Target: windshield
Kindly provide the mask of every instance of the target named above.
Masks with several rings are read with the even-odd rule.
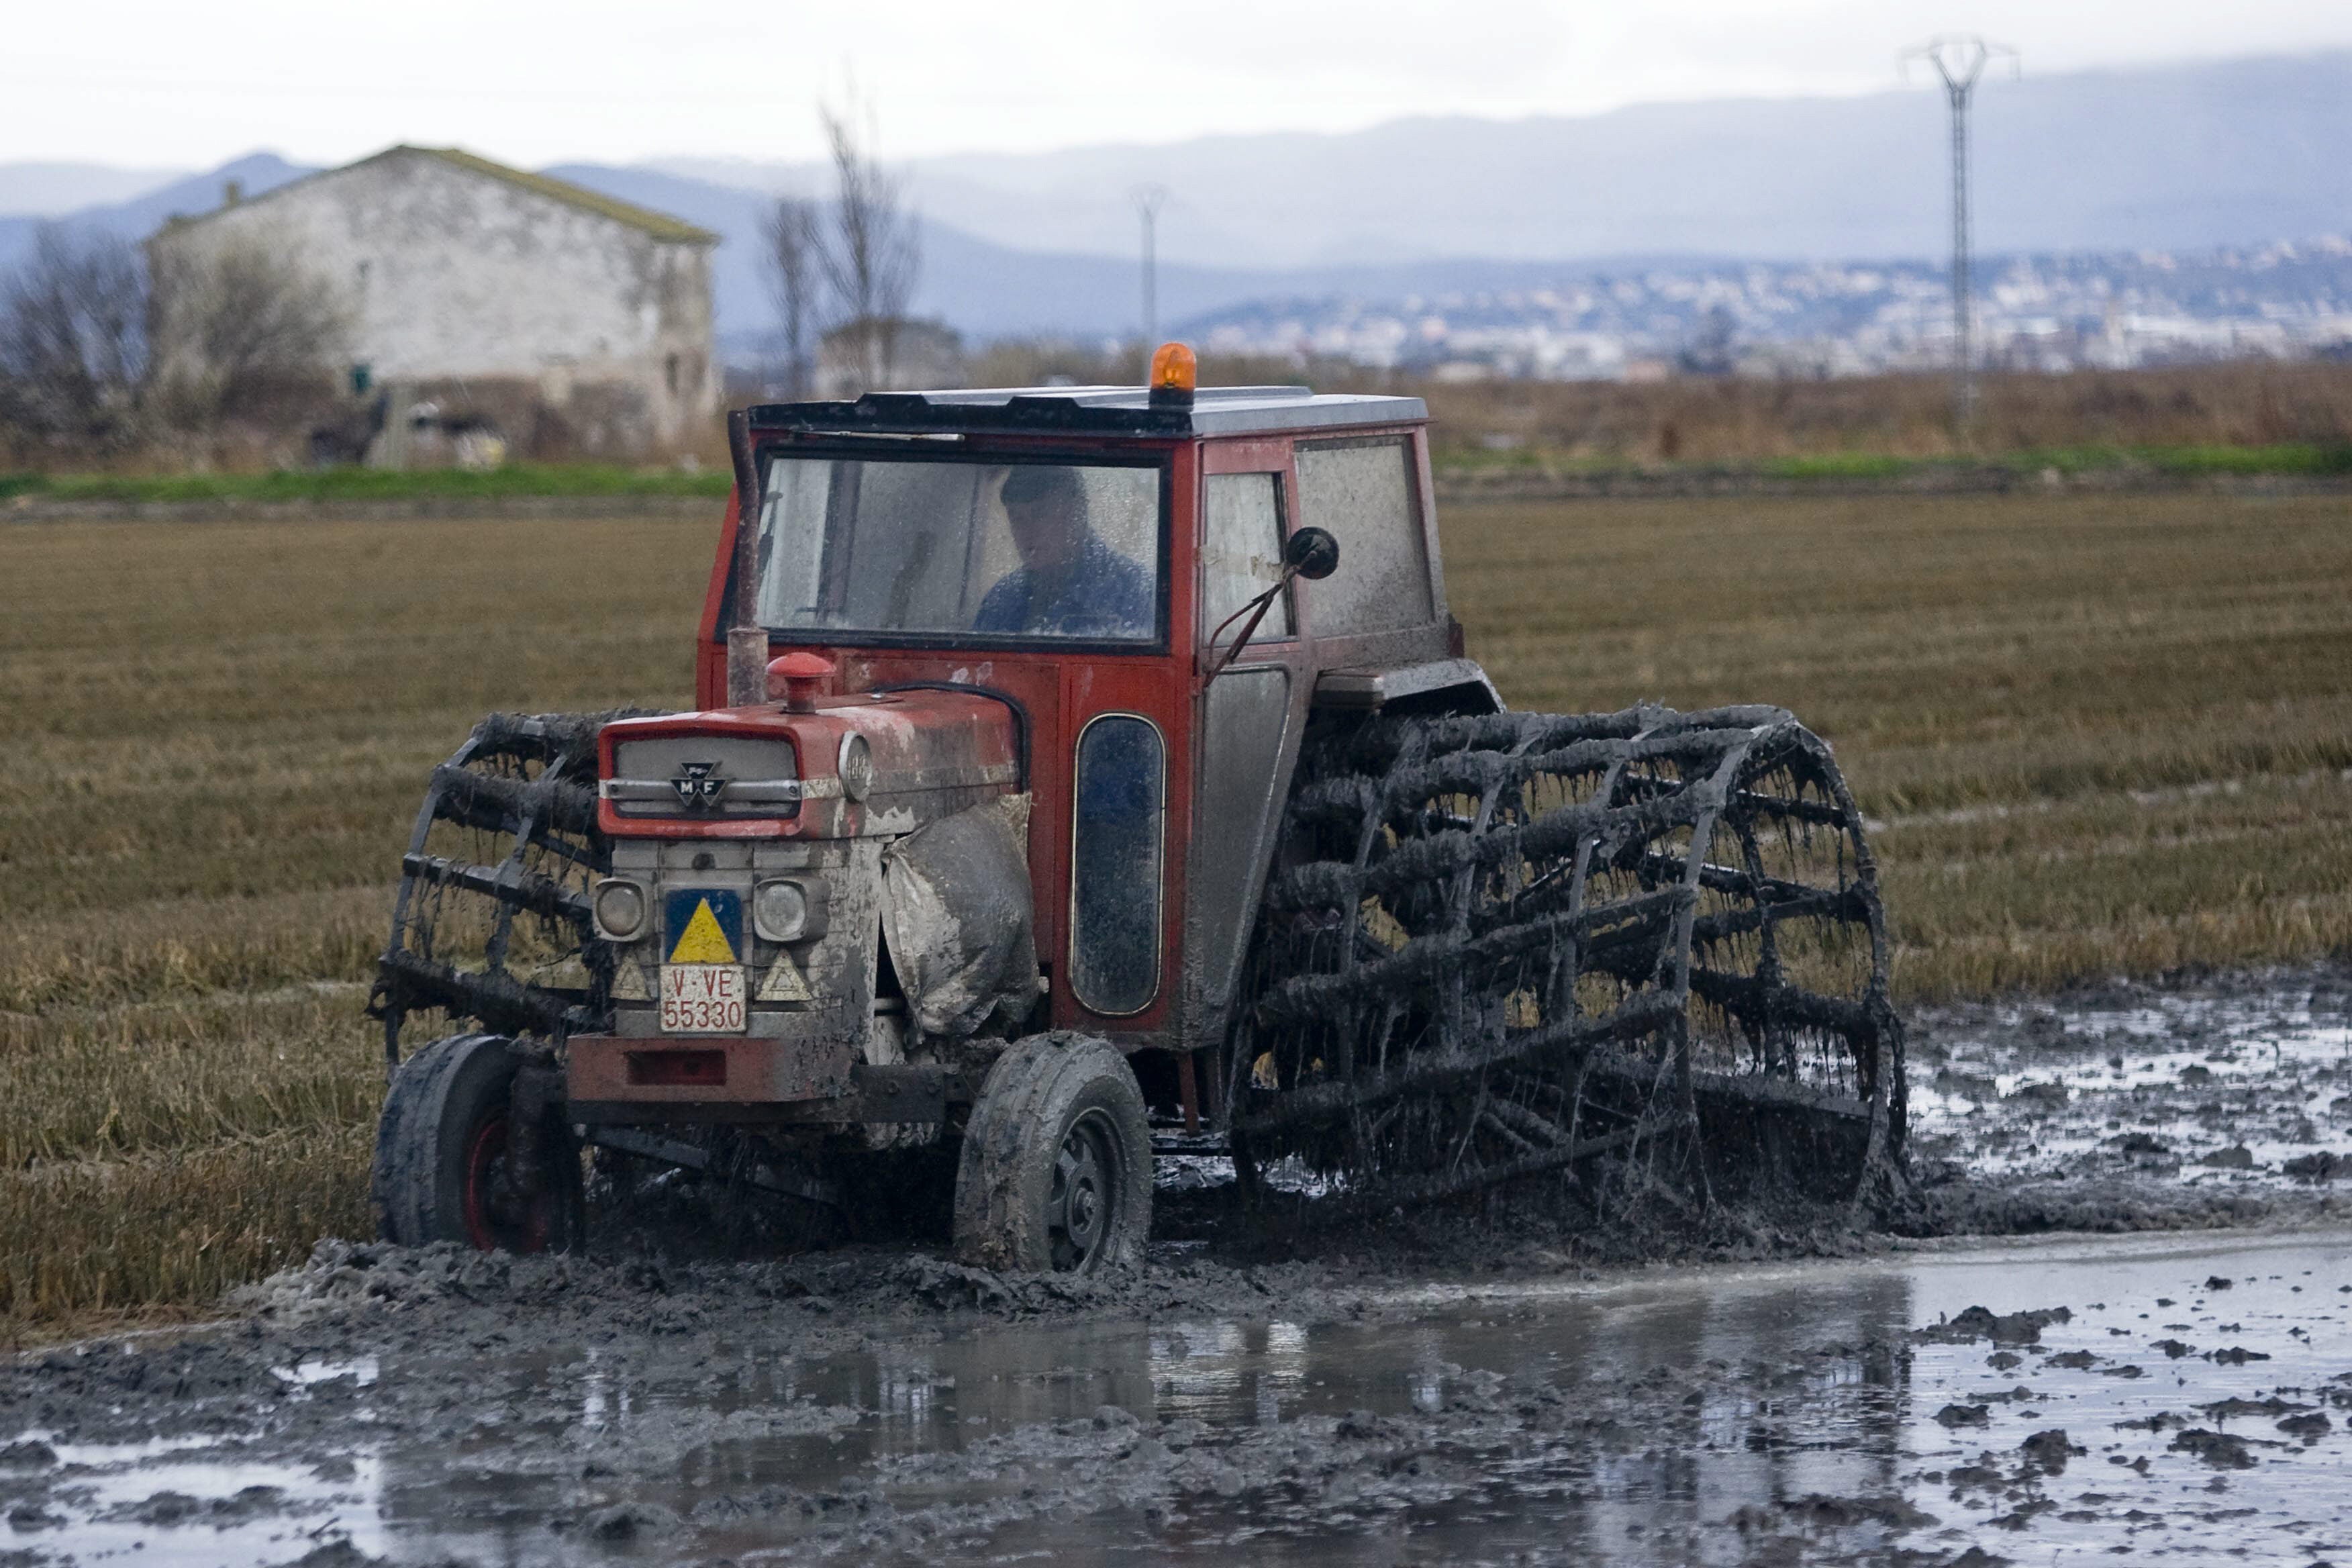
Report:
[[[759,545],[761,623],[771,628],[833,633],[927,634],[1148,641],[1158,635],[1160,474],[1158,467],[774,456],[768,462]]]

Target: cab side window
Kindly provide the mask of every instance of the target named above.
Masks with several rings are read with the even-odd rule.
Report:
[[[1205,637],[1246,604],[1276,584],[1280,576],[1284,542],[1277,474],[1265,472],[1211,474],[1205,479],[1204,525],[1201,555],[1202,580],[1201,631]],[[1271,604],[1252,641],[1279,640],[1294,635],[1287,593]]]
[[[1410,439],[1399,436],[1298,444],[1296,452],[1301,523],[1327,528],[1339,542],[1339,570],[1310,588],[1317,636],[1383,631],[1426,625],[1435,617],[1418,501],[1418,477]]]

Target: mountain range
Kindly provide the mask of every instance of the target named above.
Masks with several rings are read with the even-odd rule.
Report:
[[[1406,120],[1349,133],[1215,136],[1164,146],[1106,145],[1025,155],[957,154],[912,162],[909,185],[922,216],[923,274],[915,307],[974,336],[1132,333],[1139,318],[1132,188],[1165,185],[1159,315],[1171,325],[1268,296],[1411,296],[1532,288],[1662,263],[1935,257],[1947,242],[1943,94],[1923,89],[1853,98],[1754,100],[1645,105],[1580,118]],[[1975,117],[1978,243],[1984,252],[2194,248],[2334,233],[2352,226],[2352,51],[1986,81]],[[545,172],[696,222],[727,237],[714,258],[720,335],[734,353],[751,350],[769,317],[757,257],[757,217],[772,192],[820,190],[820,168],[700,157],[634,165],[560,164]],[[306,171],[270,153],[260,153],[121,199],[135,171],[62,221],[139,238],[171,214],[209,210],[230,178],[252,196]],[[0,270],[24,256],[38,221],[59,207],[58,165],[1,165]]]
[[[1440,257],[1550,260],[1655,253],[1728,255],[1780,261],[1938,255],[1947,242],[1948,113],[1943,92],[1922,79],[1908,89],[1850,98],[1780,98],[1648,104],[1583,117],[1409,119],[1345,134],[1231,135],[1162,146],[1105,145],[1025,155],[957,154],[912,162],[913,188],[926,216],[998,244],[1034,250],[1131,255],[1139,230],[1128,193],[1149,182],[1171,193],[1159,229],[1165,257],[1196,265],[1251,268],[1408,262]],[[2340,231],[2352,213],[2352,51],[1984,79],[1972,113],[1978,239],[1990,251],[2200,247]],[[719,183],[811,191],[823,177],[814,166],[705,159],[661,161],[656,167]]]
[[[1134,333],[1140,310],[1138,263],[1129,257],[1019,250],[925,216],[919,225],[924,264],[913,311],[940,319],[976,339],[1026,335]],[[771,310],[760,261],[759,224],[770,197],[751,190],[648,168],[561,163],[542,172],[709,228],[724,237],[711,261],[721,346],[737,358],[755,357],[764,344]],[[1423,289],[1536,286],[1559,273],[1558,264],[1462,258],[1382,267],[1229,269],[1164,262],[1157,279],[1160,320],[1171,324],[1272,294],[1365,291],[1385,294]],[[250,199],[313,170],[268,153],[256,153],[122,202],[89,206],[58,220],[0,216],[0,275],[25,259],[43,222],[140,240],[174,214],[196,214],[217,206],[230,180]]]

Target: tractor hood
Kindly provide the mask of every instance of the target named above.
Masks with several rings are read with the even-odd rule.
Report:
[[[949,689],[912,689],[819,699],[792,710],[774,703],[613,722],[599,732],[599,825],[605,834],[618,837],[835,838],[903,835],[994,798],[1024,789],[1023,716],[1004,699]]]

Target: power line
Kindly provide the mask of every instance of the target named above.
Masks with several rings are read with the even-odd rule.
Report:
[[[1956,421],[1964,437],[1972,427],[1976,400],[1975,368],[1972,343],[1972,295],[1969,150],[1969,113],[1975,87],[1989,63],[2005,59],[2012,78],[2020,72],[2019,51],[1973,36],[1947,35],[1935,37],[1900,56],[1900,66],[1907,80],[1912,61],[1924,59],[1936,70],[1946,89],[1950,110],[1950,180],[1952,212],[1951,288],[1955,332],[1954,362]]]

